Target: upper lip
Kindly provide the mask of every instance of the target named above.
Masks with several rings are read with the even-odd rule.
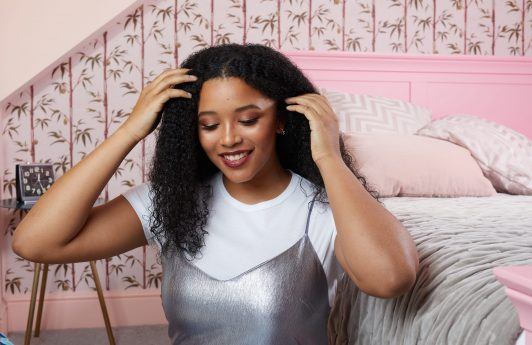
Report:
[[[238,154],[253,151],[251,150],[236,150],[238,151],[227,152],[221,153],[220,156],[227,155],[234,155]]]

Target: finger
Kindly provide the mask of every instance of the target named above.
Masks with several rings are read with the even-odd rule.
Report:
[[[321,116],[326,116],[330,114],[330,110],[323,104],[321,99],[319,95],[314,94],[310,94],[306,96],[306,99],[308,99],[309,105],[315,109]]]
[[[192,75],[184,74],[180,74],[178,75],[170,75],[161,80],[157,85],[153,86],[151,90],[150,89],[149,94],[154,95],[156,95],[174,85],[179,83],[190,82],[197,80],[197,77]]]
[[[288,103],[296,102],[305,105],[314,109],[318,114],[322,120],[327,122],[330,121],[338,122],[338,117],[334,111],[330,106],[327,99],[323,96],[316,94],[306,94],[304,95],[295,97],[287,98],[286,101]]]
[[[168,69],[164,71],[155,78],[154,80],[147,84],[145,88],[150,89],[147,91],[149,91],[153,88],[165,78],[168,76],[176,74],[184,74],[191,70],[187,68],[179,68],[177,69]]]
[[[313,109],[319,115],[321,119],[327,121],[330,119],[334,120],[332,113],[334,113],[328,106],[324,106],[317,98],[321,96],[317,95],[311,94],[308,94],[289,98],[285,100],[288,103],[295,103],[300,104]]]
[[[157,102],[162,103],[166,102],[167,101],[171,98],[182,97],[186,98],[190,98],[188,92],[184,91],[185,90],[173,89],[169,88],[162,92],[157,95],[156,98]]]
[[[309,107],[304,105],[292,104],[293,105],[288,105],[286,108],[291,111],[293,111],[301,113],[312,123],[316,123],[319,119],[319,115],[313,110]]]
[[[338,121],[338,118],[335,112],[330,105],[327,98],[324,96],[317,94],[311,94],[308,96],[314,100],[321,111],[318,113],[323,114],[327,114],[324,116],[329,116],[336,121]]]

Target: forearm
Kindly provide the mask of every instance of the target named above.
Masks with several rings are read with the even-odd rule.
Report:
[[[340,158],[336,159],[331,159],[321,162],[318,166],[322,175],[332,211],[337,230],[337,239],[349,270],[348,274],[370,289],[378,290],[404,288],[406,282],[412,282],[412,273],[414,280],[419,262],[416,247],[410,235],[398,219],[369,194],[361,183]]]
[[[126,155],[133,149],[137,142],[129,133],[120,128],[79,162],[54,182],[50,188],[42,195],[16,228],[13,240],[13,247],[19,249],[23,248],[27,251],[32,251],[41,248],[52,248],[66,244],[76,236],[85,223],[96,200]]]

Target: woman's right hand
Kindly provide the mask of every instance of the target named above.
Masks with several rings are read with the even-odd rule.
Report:
[[[140,141],[152,132],[158,125],[161,119],[161,111],[165,102],[171,98],[176,97],[182,97],[191,98],[190,94],[184,90],[172,88],[174,85],[197,80],[196,76],[185,74],[191,69],[183,68],[167,70],[158,75],[153,81],[147,84],[141,92],[138,100],[128,118],[120,127],[124,129],[138,141]]]

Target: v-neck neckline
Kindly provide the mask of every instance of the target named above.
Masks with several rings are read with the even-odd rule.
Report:
[[[290,247],[274,257],[267,260],[241,273],[234,277],[224,280],[213,277],[184,258],[178,257],[178,259],[184,262],[194,270],[196,270],[211,280],[221,283],[238,280],[258,269],[263,266],[267,265],[276,260],[284,256],[293,249],[301,244],[301,242],[307,239],[310,241],[306,232],[299,240]],[[318,256],[311,244],[311,249],[316,256]]]

